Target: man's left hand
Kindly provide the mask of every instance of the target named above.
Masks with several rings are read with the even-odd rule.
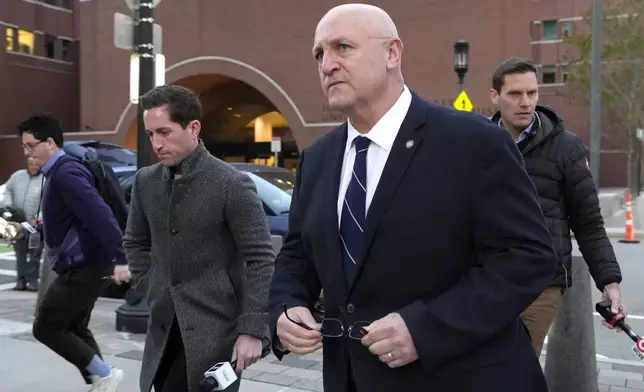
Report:
[[[409,331],[403,318],[397,313],[392,313],[382,318],[375,321],[365,328],[368,332],[362,339],[362,343],[374,354],[378,356],[380,360],[391,368],[401,367],[418,360],[418,354]]]
[[[236,370],[237,372],[241,372],[259,360],[262,352],[262,341],[259,339],[253,336],[242,334],[238,337],[233,350],[233,354],[230,362],[237,361]]]
[[[624,300],[621,294],[621,291],[619,283],[612,283],[605,286],[603,290],[602,300],[610,300],[612,304],[611,309],[612,314],[617,316],[618,319],[625,319],[627,315],[626,306],[625,308]],[[613,329],[617,332],[623,331],[618,327],[611,326],[609,323],[604,320],[602,324],[608,328]]]

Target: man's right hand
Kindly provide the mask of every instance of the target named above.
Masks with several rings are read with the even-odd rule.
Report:
[[[23,229],[21,224],[17,222],[7,221],[0,217],[0,238],[9,239],[21,239],[24,235]]]
[[[322,336],[320,330],[320,326],[313,317],[309,309],[300,306],[288,309],[288,315],[292,320],[303,323],[313,330],[308,330],[296,324],[288,319],[285,313],[280,314],[277,324],[277,335],[280,341],[285,348],[294,353],[301,354],[307,354],[319,350],[322,346]]]
[[[114,272],[112,278],[117,285],[121,285],[123,283],[129,282],[131,278],[131,273],[130,273],[128,265],[118,265],[114,267]]]

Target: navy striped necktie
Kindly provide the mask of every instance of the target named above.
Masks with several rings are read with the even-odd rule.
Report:
[[[348,283],[352,282],[357,271],[357,263],[362,243],[364,229],[366,216],[366,196],[367,178],[366,174],[367,160],[367,152],[370,144],[370,140],[363,136],[358,136],[353,141],[353,146],[356,151],[354,165],[352,171],[351,179],[344,198],[340,224],[340,235],[343,248],[343,265]]]

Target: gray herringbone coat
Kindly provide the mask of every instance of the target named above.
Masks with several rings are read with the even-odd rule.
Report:
[[[135,286],[147,292],[150,314],[140,381],[141,392],[149,392],[162,357],[171,325],[176,314],[185,348],[189,392],[196,392],[204,371],[217,362],[230,360],[237,336],[242,333],[260,337],[267,337],[267,294],[274,267],[274,255],[266,216],[252,180],[246,175],[211,155],[201,142],[197,149],[182,162],[174,177],[169,169],[159,164],[143,168],[137,174],[134,182],[124,244]]]

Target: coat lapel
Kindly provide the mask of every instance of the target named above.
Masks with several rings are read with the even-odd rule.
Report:
[[[327,149],[325,162],[328,166],[324,170],[326,178],[324,182],[325,186],[325,199],[322,218],[326,223],[326,228],[328,248],[329,255],[328,259],[330,263],[329,267],[335,270],[332,275],[343,277],[340,279],[343,283],[339,285],[346,290],[346,280],[344,271],[342,267],[342,253],[339,228],[339,222],[337,208],[337,203],[341,176],[342,166],[346,144],[347,130],[347,125],[346,124],[335,130],[329,148]]]
[[[358,263],[358,273],[354,282],[358,280],[370,247],[379,224],[394,194],[422,140],[422,132],[415,132],[426,122],[426,113],[428,108],[424,101],[413,94],[411,105],[394,142],[368,211],[366,219],[363,241]]]

